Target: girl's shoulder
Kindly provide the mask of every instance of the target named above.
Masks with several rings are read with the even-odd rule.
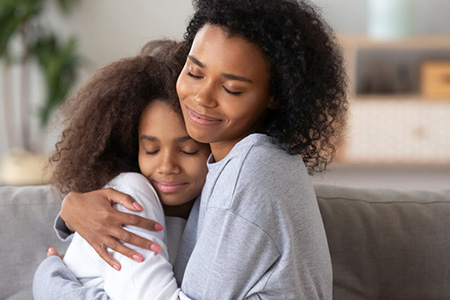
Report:
[[[143,211],[137,212],[133,212],[126,209],[120,205],[115,205],[117,209],[121,211],[135,214],[152,219],[159,222],[164,222],[164,212],[158,196],[155,190],[146,177],[139,173],[133,172],[125,172],[119,174],[108,183],[104,188],[112,188],[118,191],[129,195],[143,207]]]
[[[118,190],[124,188],[146,188],[151,185],[147,178],[143,175],[139,173],[135,172],[123,172],[118,175],[111,180],[105,187],[110,187]]]

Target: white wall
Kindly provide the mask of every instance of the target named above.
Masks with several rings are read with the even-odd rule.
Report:
[[[75,34],[78,39],[80,52],[85,57],[86,61],[81,73],[82,80],[86,79],[96,69],[119,58],[136,54],[143,45],[149,40],[163,37],[181,39],[189,18],[193,11],[190,0],[94,0],[82,0],[70,16],[61,16],[52,6],[48,10],[48,22],[63,35]],[[314,1],[322,10],[325,18],[340,34],[364,34],[366,30],[366,0],[316,0]],[[450,34],[450,0],[435,0],[417,1],[418,11],[416,34]],[[53,136],[43,135],[35,128],[37,123],[35,117],[41,101],[43,92],[38,79],[33,79],[33,98],[32,105],[28,108],[31,120],[31,138],[35,148],[44,152],[51,151],[56,138],[57,132]],[[16,106],[15,122],[6,124],[4,114],[0,112],[0,157],[12,146],[19,146],[22,138],[18,132],[15,143],[6,143],[5,134],[6,125],[20,132],[21,124],[18,120],[19,108]],[[5,82],[3,69],[0,64],[0,89]],[[0,110],[4,111],[5,100],[0,92]],[[12,79],[17,81],[17,75]]]

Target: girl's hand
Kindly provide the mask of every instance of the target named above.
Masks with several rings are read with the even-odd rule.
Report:
[[[110,188],[84,193],[70,192],[64,199],[62,204],[60,216],[65,222],[68,228],[77,232],[93,247],[100,257],[116,270],[120,270],[120,264],[111,256],[107,250],[109,248],[122,254],[138,262],[143,262],[143,256],[131,249],[125,246],[121,241],[156,252],[160,252],[161,248],[158,244],[131,233],[121,227],[124,225],[130,225],[139,227],[153,231],[160,231],[164,228],[159,223],[136,215],[120,212],[112,207],[113,204],[119,204],[133,211],[141,211],[142,207],[128,195],[122,193]]]

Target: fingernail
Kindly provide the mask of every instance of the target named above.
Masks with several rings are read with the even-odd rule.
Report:
[[[160,246],[153,244],[150,248],[151,250],[157,253],[160,253],[162,249],[161,248]]]
[[[118,271],[120,271],[120,266],[116,265],[113,265],[113,268]]]
[[[55,252],[53,248],[51,247],[49,248],[48,249],[47,254],[50,255],[56,254],[55,253]]]
[[[162,225],[158,224],[157,225],[156,223],[155,228],[157,231],[162,231],[164,229]]]
[[[138,255],[134,255],[133,258],[134,260],[138,262],[142,262],[143,261],[143,257]]]
[[[139,210],[143,210],[143,208],[139,203],[135,202],[134,201],[132,205],[135,207],[135,208]]]

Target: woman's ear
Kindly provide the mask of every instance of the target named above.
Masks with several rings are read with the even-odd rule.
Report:
[[[267,108],[272,109],[274,110],[279,108],[279,101],[273,96],[271,96],[268,103]]]

